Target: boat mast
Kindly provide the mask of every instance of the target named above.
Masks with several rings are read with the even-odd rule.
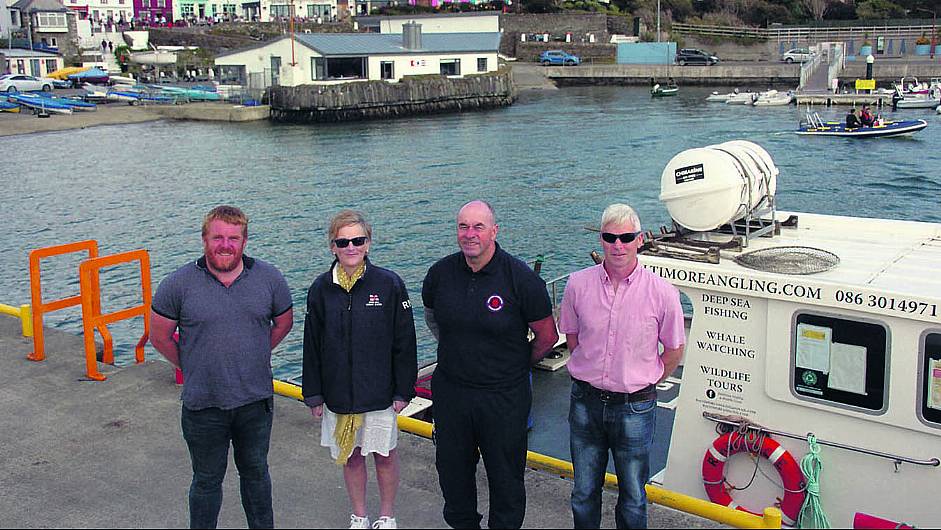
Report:
[[[295,6],[294,0],[291,0],[290,5],[290,18],[289,25],[291,37],[292,57],[291,65],[292,67],[296,66],[295,47],[295,30],[294,26]]]

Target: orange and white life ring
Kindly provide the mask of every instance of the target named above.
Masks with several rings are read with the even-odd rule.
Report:
[[[779,443],[767,436],[763,437],[753,431],[744,435],[737,432],[731,432],[722,435],[715,440],[705,453],[702,468],[702,475],[705,489],[712,502],[757,515],[762,515],[749,510],[735,503],[726,487],[723,469],[728,458],[735,454],[746,451],[763,456],[774,466],[783,481],[784,495],[780,502],[784,524],[792,525],[796,523],[805,498],[805,485],[804,476],[796,460]]]

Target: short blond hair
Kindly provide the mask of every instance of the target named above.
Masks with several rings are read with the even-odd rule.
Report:
[[[248,218],[239,208],[229,205],[221,205],[212,209],[204,218],[202,226],[202,236],[205,237],[208,233],[211,222],[217,220],[224,222],[228,224],[237,225],[242,227],[243,237],[247,238],[248,232]]]
[[[609,206],[604,210],[601,220],[601,227],[611,224],[619,224],[630,223],[633,227],[635,231],[641,231],[642,229],[639,217],[635,211],[628,205],[616,203]]]
[[[328,232],[328,245],[332,244],[338,233],[341,228],[353,225],[360,225],[366,233],[367,239],[372,240],[372,229],[362,212],[349,209],[345,209],[334,215],[330,222]]]

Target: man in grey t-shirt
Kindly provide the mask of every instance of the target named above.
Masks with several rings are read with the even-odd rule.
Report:
[[[284,277],[273,265],[242,255],[247,242],[247,218],[239,209],[231,206],[218,206],[205,217],[202,229],[204,256],[182,267],[163,280],[154,296],[151,315],[152,329],[151,344],[184,374],[182,429],[192,460],[193,478],[189,492],[190,528],[215,528],[222,501],[222,484],[226,471],[230,442],[239,473],[243,508],[250,528],[273,528],[271,485],[267,461],[273,413],[273,387],[270,363],[271,351],[289,332],[293,324],[292,296]],[[172,336],[179,329],[178,343]]]

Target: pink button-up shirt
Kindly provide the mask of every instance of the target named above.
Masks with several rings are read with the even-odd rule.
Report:
[[[567,365],[570,376],[603,390],[626,393],[634,392],[658,381],[663,376],[664,366],[659,353],[658,342],[666,349],[675,349],[685,345],[684,317],[677,288],[638,264],[634,271],[625,279],[616,292],[603,266],[597,265],[571,274],[565,288],[558,328],[564,334],[578,334],[578,344]]]

